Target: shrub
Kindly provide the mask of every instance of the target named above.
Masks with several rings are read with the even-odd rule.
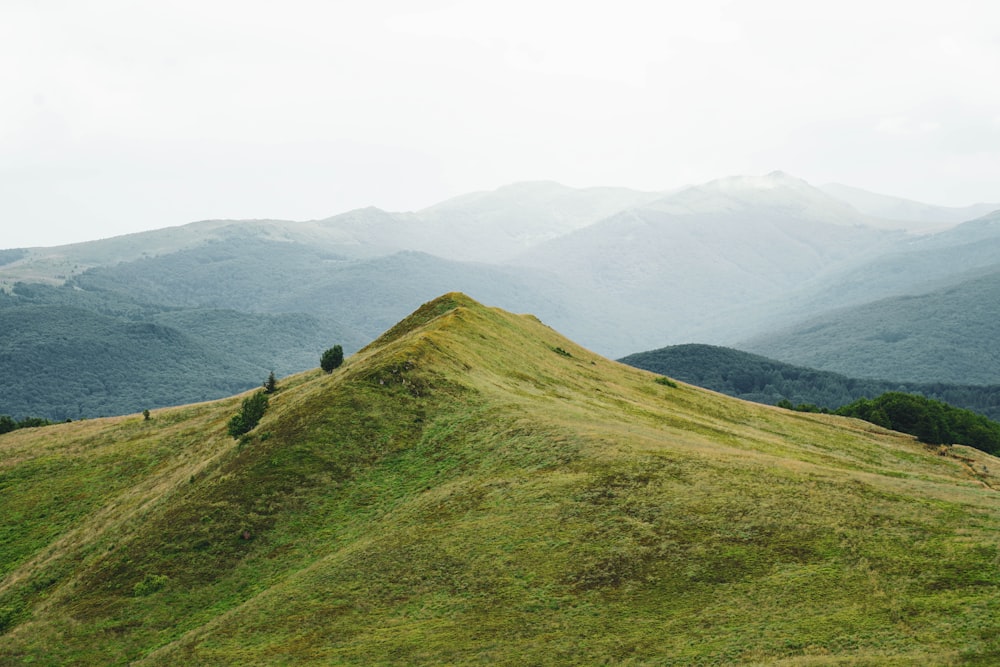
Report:
[[[887,392],[872,400],[860,399],[837,410],[836,414],[860,418],[887,428],[913,435],[926,444],[965,444],[992,454],[1000,451],[1000,425],[979,414],[922,396],[897,392]]]
[[[672,388],[677,388],[678,386],[674,381],[669,378],[665,376],[660,376],[653,381],[659,384]]]
[[[342,346],[338,344],[326,350],[321,357],[321,367],[325,372],[329,373],[340,366],[343,362],[343,353]]]
[[[147,574],[142,581],[136,583],[133,587],[133,596],[138,597],[149,595],[164,588],[170,579],[165,575],[151,574]]]
[[[263,386],[265,393],[270,394],[274,393],[277,387],[276,378],[273,371],[271,371],[268,377]]]
[[[263,416],[268,406],[268,397],[264,391],[259,391],[243,400],[240,412],[233,416],[228,425],[228,432],[232,437],[237,438],[253,429]]]

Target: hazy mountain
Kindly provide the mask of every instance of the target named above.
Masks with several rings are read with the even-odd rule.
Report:
[[[756,337],[740,343],[737,347],[787,362],[864,378],[878,378],[916,382],[945,382],[961,384],[1000,384],[1000,269],[984,275],[923,294],[888,298],[857,306],[835,310],[805,321],[787,329]]]
[[[490,191],[472,193],[451,199],[413,213],[389,213],[371,208],[340,215],[318,222],[324,230],[338,234],[344,241],[333,249],[354,256],[369,256],[405,250],[419,251],[446,259],[487,263],[502,262],[540,243],[586,226],[609,215],[661,197],[664,193],[649,193],[619,188],[598,187],[578,189],[544,181],[516,183]]]
[[[588,225],[615,212],[662,197],[664,193],[650,193],[612,187],[572,188],[552,182],[525,182],[505,186],[492,191],[467,194],[415,212],[389,212],[373,207],[354,210],[316,221],[255,220],[212,220],[89,242],[46,248],[13,249],[0,256],[0,288],[20,280],[58,282],[90,268],[170,254],[221,241],[253,239],[306,245],[318,253],[356,259],[378,257],[409,249],[459,261],[498,262],[546,240]]]
[[[865,302],[888,296],[919,293],[942,287],[1000,267],[1000,211],[978,219],[969,221],[942,232],[903,240],[885,253],[839,274],[826,276],[822,287],[813,298],[821,301],[831,307]]]
[[[699,344],[685,344],[629,355],[619,360],[624,363],[739,398],[773,405],[785,399],[796,405],[808,404],[832,410],[848,404],[860,398],[874,398],[884,393],[899,391],[921,395],[980,413],[996,421],[1000,421],[1000,383],[989,386],[936,383],[918,383],[848,377],[844,375],[785,363],[759,355],[724,347]]]
[[[890,297],[924,294],[1000,270],[1000,212],[958,225],[940,233],[903,237],[874,255],[861,255],[850,261],[830,267],[786,293],[783,297],[760,305],[756,310],[756,317],[741,318],[747,327],[744,333],[718,342],[732,345],[741,343],[751,337],[788,328],[822,313],[852,306],[858,306]]]
[[[281,242],[295,241],[322,249],[335,243],[327,239],[328,235],[314,223],[276,220],[210,220],[190,223],[185,225],[60,246],[18,249],[15,256],[0,264],[0,287],[8,287],[16,281],[61,284],[70,277],[91,268],[113,265],[145,258],[167,255],[230,239],[251,238]]]
[[[689,189],[619,214],[525,252],[516,263],[550,271],[604,300],[601,304],[615,312],[614,301],[631,310],[628,331],[622,331],[618,341],[601,341],[598,349],[618,355],[671,342],[732,340],[750,327],[762,325],[761,305],[780,301],[797,286],[837,267],[852,266],[889,249],[904,238],[901,234],[868,227],[866,217],[800,180],[776,172],[765,177],[725,179]]]
[[[422,244],[417,240],[408,247],[452,259],[485,262],[501,262],[541,243],[582,228],[618,212],[648,203],[661,197],[665,193],[641,192],[623,188],[597,187],[573,189],[551,181],[518,183],[487,192],[479,192],[461,196],[416,212],[420,222],[421,235],[433,242]]]
[[[458,289],[506,308],[525,307],[597,352],[615,356],[687,341],[732,344],[841,306],[863,304],[882,297],[928,291],[990,271],[1000,249],[995,216],[969,222],[940,234],[918,237],[877,228],[880,222],[799,179],[777,172],[765,176],[726,178],[665,195],[614,188],[572,188],[549,182],[522,183],[460,197],[413,213],[393,213],[367,207],[310,223],[274,220],[211,221],[69,246],[8,250],[0,254],[0,290],[10,291],[18,280],[22,297],[31,283],[67,284],[59,303],[129,320],[174,328],[209,354],[235,349],[253,365],[298,370],[307,367],[321,346],[339,342],[350,352],[434,294]],[[243,335],[237,349],[232,342],[240,326],[252,328],[255,315],[275,316],[264,328],[278,345],[261,335]],[[209,376],[223,368],[206,361],[198,366]],[[476,257],[495,259],[493,263],[467,261]],[[247,382],[247,373],[230,379]]]
[[[761,308],[771,326],[726,343],[787,361],[862,376],[914,381],[989,384],[1000,382],[998,367],[994,362],[997,352],[989,319],[999,296],[993,281],[1000,272],[1000,211],[953,227],[943,232],[906,239],[882,255],[821,276],[780,301]]]
[[[600,358],[528,316],[516,316],[451,293],[425,305],[328,375],[317,370],[281,379],[258,426],[236,441],[226,431],[244,396],[138,415],[19,430],[0,436],[0,655],[5,664],[63,665],[598,664],[988,664],[997,653],[1000,619],[989,611],[1000,593],[996,538],[1000,529],[999,460],[967,446],[933,447],[854,419],[792,412],[733,399]]]
[[[447,260],[424,253],[409,251],[365,259],[350,259],[326,254],[308,245],[247,237],[211,242],[175,253],[92,269],[74,278],[71,286],[84,292],[113,293],[173,307],[201,309],[235,307],[246,313],[307,313],[339,328],[339,333],[349,336],[344,348],[352,351],[426,300],[452,286],[505,305],[521,302],[554,316],[574,309],[576,294],[551,277],[527,270]]]
[[[825,192],[849,204],[864,214],[889,221],[906,222],[906,228],[912,231],[935,231],[962,222],[977,218],[1000,209],[1000,203],[982,203],[961,207],[937,206],[911,200],[879,194],[853,187],[836,183],[819,186]]]

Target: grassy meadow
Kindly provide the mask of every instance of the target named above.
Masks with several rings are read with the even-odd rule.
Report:
[[[0,665],[270,665],[525,664],[955,665],[1000,663],[1000,461],[969,447],[932,448],[864,422],[743,402],[609,361],[577,346],[534,318],[484,307],[459,293],[426,304],[329,375],[317,370],[281,379],[261,424],[237,441],[225,429],[244,396],[127,416],[13,431],[0,437]]]

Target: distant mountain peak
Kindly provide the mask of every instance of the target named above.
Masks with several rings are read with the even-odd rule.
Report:
[[[807,182],[784,172],[777,170],[764,175],[735,175],[711,181],[700,187],[722,191],[768,190],[782,187],[807,188],[813,188]]]
[[[653,203],[649,208],[672,214],[705,214],[732,213],[749,209],[765,207],[775,211],[781,210],[789,214],[843,226],[854,226],[867,224],[868,220],[849,205],[827,194],[803,180],[781,171],[773,171],[764,175],[735,175],[694,186]]]
[[[905,222],[908,228],[923,231],[939,231],[953,225],[975,219],[988,214],[1000,208],[1000,203],[982,203],[965,206],[941,206],[913,200],[881,194],[855,187],[837,183],[829,183],[819,187],[824,192],[849,204],[867,215],[894,221]]]

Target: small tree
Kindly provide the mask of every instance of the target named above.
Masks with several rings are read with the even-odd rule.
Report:
[[[342,346],[338,344],[327,350],[321,355],[321,367],[325,372],[329,373],[343,364],[343,353]]]
[[[256,427],[268,407],[268,396],[262,391],[258,391],[243,400],[240,412],[232,417],[228,426],[228,432],[232,437],[237,438]]]
[[[275,392],[277,384],[276,382],[276,378],[273,371],[271,371],[268,378],[265,382],[263,386],[266,393],[271,394]]]

